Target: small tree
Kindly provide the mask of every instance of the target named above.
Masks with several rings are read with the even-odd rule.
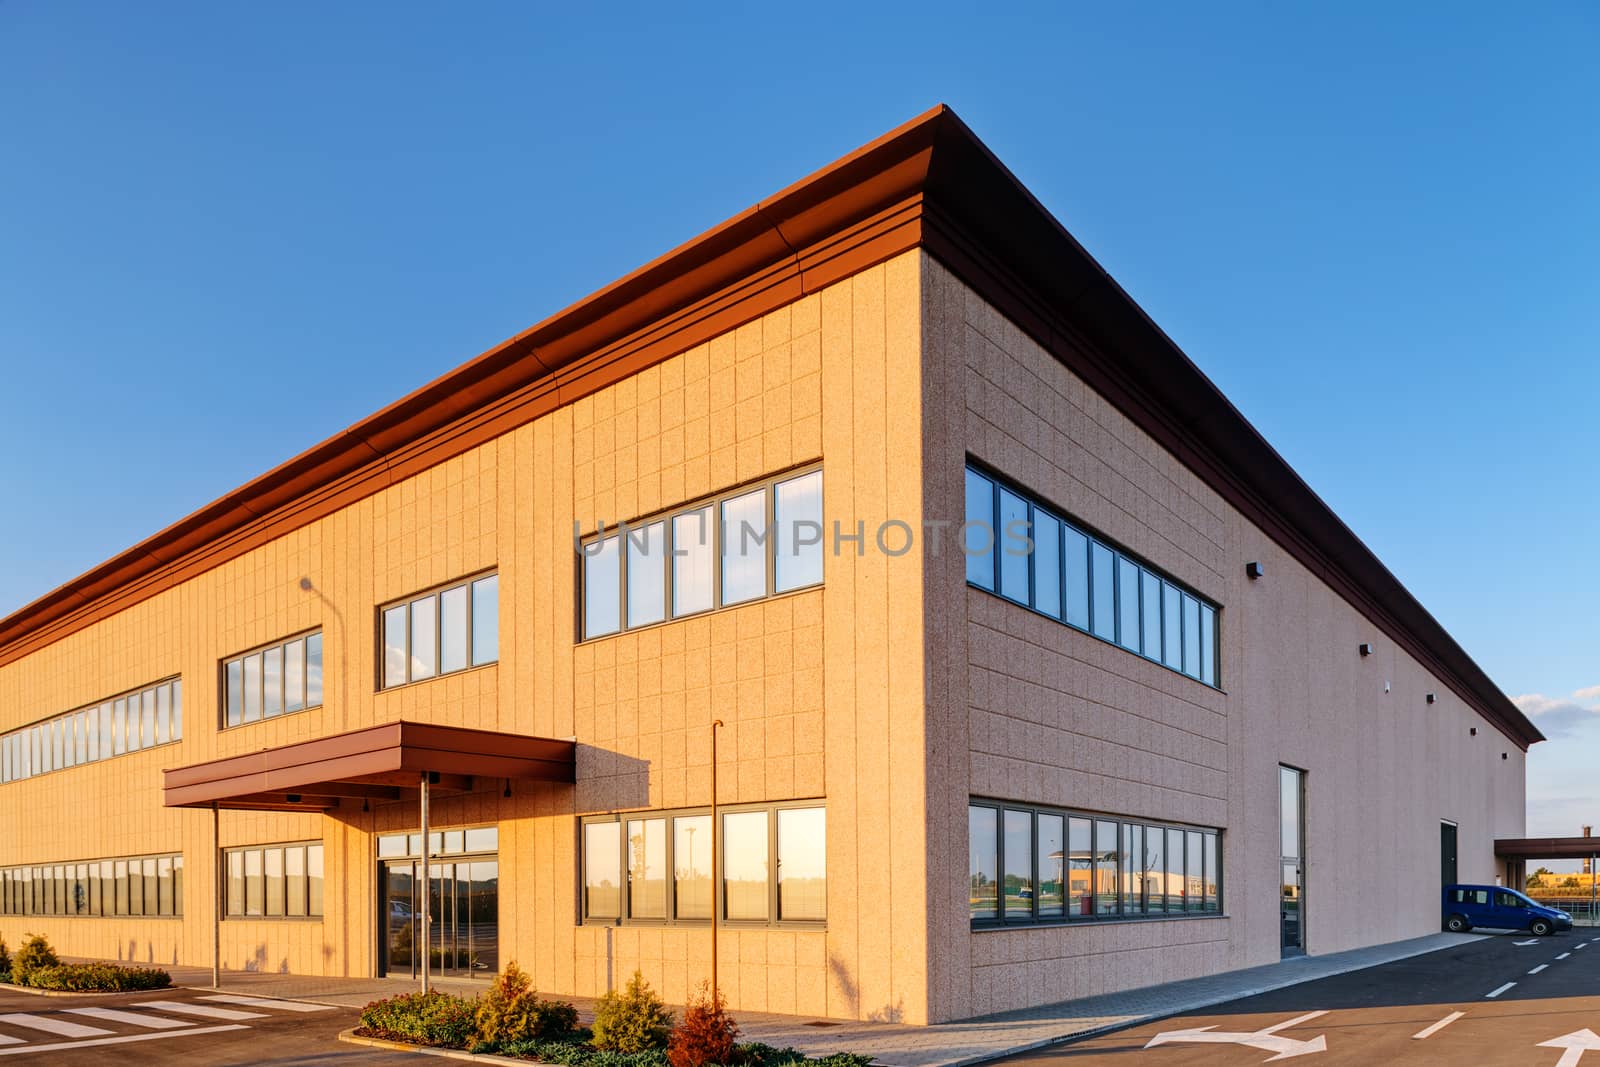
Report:
[[[682,1022],[672,1033],[667,1054],[671,1067],[706,1067],[713,1064],[731,1064],[735,1057],[738,1028],[734,1020],[727,1014],[725,1002],[719,990],[711,990],[708,983],[702,983],[698,992],[686,1009]]]
[[[45,937],[29,933],[27,939],[17,951],[11,967],[13,982],[18,985],[28,985],[31,972],[48,967],[54,967],[59,964],[59,960]]]
[[[540,999],[533,991],[530,978],[512,961],[479,1001],[476,1010],[477,1037],[482,1043],[498,1046],[537,1039],[552,1039],[569,1035],[577,1024],[576,1010],[571,1004]]]
[[[593,1027],[592,1044],[597,1048],[627,1054],[649,1051],[667,1047],[674,1017],[637,969],[623,992],[609,991],[598,1001]]]

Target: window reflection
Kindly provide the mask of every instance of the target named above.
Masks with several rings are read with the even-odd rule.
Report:
[[[966,560],[967,581],[986,589],[995,590],[995,560],[996,534],[994,508],[994,486],[990,480],[970,468],[966,471],[965,494],[964,552]]]
[[[630,530],[627,537],[628,625],[632,627],[662,621],[666,614],[664,568],[666,553],[666,523],[655,522],[638,529]]]
[[[1041,813],[1036,816],[1037,838],[1038,915],[1042,918],[1063,916],[1065,912],[1064,888],[1066,864],[1063,816]]]
[[[1033,868],[1032,814],[1028,812],[1007,809],[1004,813],[1004,840],[1003,845],[1005,914],[1009,918],[1027,918],[1032,916],[1034,895]]]
[[[826,918],[826,814],[823,808],[787,808],[777,810],[778,854],[778,918],[789,920],[822,920]]]
[[[709,815],[678,817],[674,819],[675,903],[676,917],[680,919],[710,919],[712,914],[711,819]]]
[[[765,920],[768,916],[768,835],[767,816],[765,812],[726,813],[723,817],[723,862],[724,918],[728,920]]]
[[[675,516],[672,521],[673,616],[681,617],[710,609],[713,605],[713,524],[710,506]]]
[[[584,865],[585,915],[591,918],[621,918],[621,824],[612,822],[584,824]]]
[[[821,583],[823,579],[823,543],[822,478],[820,470],[775,485],[776,547],[776,592],[785,592]]]
[[[970,876],[969,906],[973,918],[997,918],[998,828],[998,810],[989,807],[971,806],[969,810],[969,868]]]
[[[666,918],[666,824],[664,819],[628,820],[627,835],[629,878],[629,916],[637,918]]]
[[[620,536],[612,535],[593,545],[587,546],[584,562],[584,635],[589,638],[615,633],[620,627]]]
[[[766,594],[766,492],[762,490],[726,500],[722,503],[721,530],[722,541],[721,604],[730,605],[758,598]]]

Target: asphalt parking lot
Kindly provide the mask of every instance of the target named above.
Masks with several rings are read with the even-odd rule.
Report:
[[[1470,1064],[1476,1067],[1600,1067],[1600,930],[1581,929],[1545,938],[1505,934],[1385,965],[1283,989],[1078,1043],[1056,1046],[1001,1061],[1013,1065],[1092,1067],[1103,1064],[1240,1065],[1303,1057],[1306,1064]]]
[[[47,997],[0,991],[0,1065],[9,1062],[59,1065],[152,1064],[236,1065],[343,1064],[378,1067],[427,1062],[412,1054],[382,1052],[336,1042],[338,1031],[355,1025],[358,1010],[314,1003],[216,995],[206,990],[178,989],[138,995]]]

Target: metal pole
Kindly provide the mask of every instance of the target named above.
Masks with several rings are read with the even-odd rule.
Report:
[[[421,884],[419,896],[421,915],[420,929],[421,933],[420,956],[422,963],[421,989],[423,993],[429,992],[429,973],[431,961],[430,922],[429,824],[429,773],[423,770],[420,777],[420,807],[421,847],[420,856]]]
[[[721,861],[719,844],[720,830],[719,824],[717,782],[718,754],[718,730],[724,723],[718,719],[713,721],[711,728],[711,827],[713,910],[711,929],[711,999],[715,1004],[718,994],[718,930],[721,919]]]
[[[212,850],[214,875],[213,910],[213,988],[220,989],[220,923],[224,904],[223,887],[223,867],[219,841],[219,811],[217,802],[213,801],[211,806],[212,810]]]
[[[1597,895],[1596,891],[1597,877],[1600,877],[1600,869],[1596,865],[1596,856],[1592,855],[1590,862],[1591,892],[1591,903],[1590,920],[1600,925],[1600,914],[1596,908],[1596,901]]]

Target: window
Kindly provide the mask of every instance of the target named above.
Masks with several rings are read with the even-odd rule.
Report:
[[[498,575],[491,574],[460,581],[381,608],[379,620],[383,688],[391,688],[498,661]],[[318,643],[315,670],[318,694],[321,690],[321,647]]]
[[[1218,683],[1217,607],[1174,583],[1101,539],[1089,535],[1022,493],[969,466],[966,471],[966,516],[962,542],[969,584],[1003,595],[1045,615],[1215,687]]]
[[[62,770],[181,740],[183,735],[181,681],[175,677],[130,693],[59,715],[51,719],[0,735],[0,783],[19,781],[53,771]]]
[[[322,634],[313,632],[237,656],[224,662],[222,674],[224,690],[224,728],[239,726],[319,706],[322,702],[321,669]]]
[[[976,800],[969,804],[970,912],[974,927],[1134,918],[1172,913],[1221,914],[1220,831],[1213,829],[1147,825],[1110,817],[1097,817],[1028,806]]]
[[[823,575],[822,471],[817,469],[777,478],[668,513],[601,529],[578,546],[581,568],[581,639],[589,640],[725,606],[735,605],[821,584]]]
[[[181,884],[183,861],[179,853],[146,857],[113,859],[0,869],[0,915],[33,915],[182,917],[183,907]]]
[[[323,845],[319,841],[228,849],[223,856],[227,880],[225,914],[227,918],[320,918],[323,913]],[[181,897],[181,863],[173,892]]]
[[[783,804],[720,812],[721,885],[713,880],[711,815],[701,812],[658,812],[589,817],[582,823],[583,920],[595,923],[652,923],[705,922],[711,918],[714,906],[721,906],[723,919],[731,923],[817,923],[826,919],[826,814],[820,806]]]

